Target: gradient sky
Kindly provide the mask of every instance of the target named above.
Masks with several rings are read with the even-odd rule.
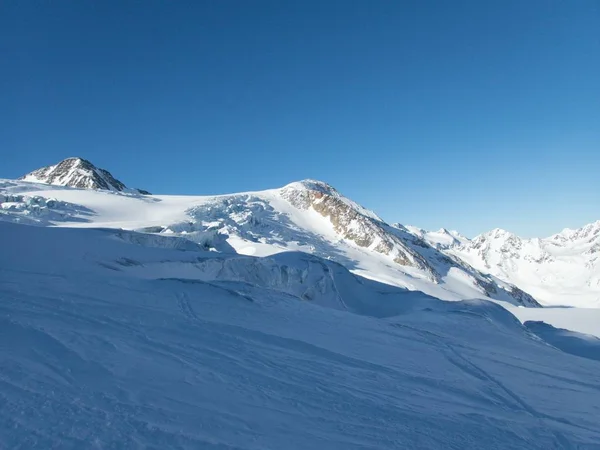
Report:
[[[278,187],[302,178],[321,179],[388,220],[433,229],[447,227],[471,236],[498,226],[525,236],[542,236],[600,219],[600,4],[599,0],[455,1],[320,0],[316,1],[8,1],[0,2],[0,144],[1,154],[0,177],[12,178],[70,156],[81,156],[106,169],[127,184],[157,193],[210,194]]]

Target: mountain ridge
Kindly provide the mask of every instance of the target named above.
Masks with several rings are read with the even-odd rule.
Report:
[[[567,229],[545,238],[522,238],[513,233],[500,229],[495,229],[479,235],[472,239],[465,238],[459,241],[442,240],[436,232],[426,232],[420,236],[446,254],[451,254],[462,259],[480,271],[493,275],[530,293],[547,305],[600,306],[600,226],[600,220],[575,229]]]
[[[454,256],[444,254],[424,241],[389,225],[376,214],[344,196],[327,183],[310,179],[288,184],[282,188],[265,191],[207,197],[149,197],[141,203],[142,197],[115,196],[114,202],[103,195],[97,205],[95,196],[67,191],[38,192],[33,196],[23,195],[27,190],[26,186],[8,186],[3,192],[18,192],[2,208],[9,213],[4,220],[28,221],[33,224],[64,224],[70,226],[84,226],[88,223],[110,228],[136,229],[148,233],[176,235],[197,243],[206,248],[249,254],[269,255],[286,251],[301,251],[339,262],[357,273],[377,280],[451,300],[487,297],[519,305],[539,306],[535,299],[516,287],[480,272]],[[57,200],[47,201],[50,195]]]
[[[176,214],[158,223],[145,223],[137,228],[147,232],[170,233],[222,250],[272,253],[289,250],[298,250],[337,260],[368,276],[394,284],[399,283],[394,272],[398,266],[402,273],[402,284],[411,289],[431,289],[419,279],[434,285],[446,286],[451,278],[459,278],[486,297],[507,299],[518,304],[537,305],[536,298],[548,305],[600,305],[600,277],[594,274],[600,271],[600,220],[576,229],[566,229],[547,238],[524,239],[502,228],[496,228],[471,239],[445,228],[432,232],[417,227],[399,224],[389,224],[374,212],[349,199],[327,182],[306,178],[272,190],[205,197],[188,197],[202,199],[196,206],[183,204]],[[22,180],[83,189],[96,189],[119,193],[141,193],[127,187],[108,172],[81,158],[68,158],[58,164],[39,169],[25,176]],[[35,200],[33,205],[17,202],[11,208],[22,208],[22,220],[42,221],[57,217],[56,208],[49,210],[44,200]],[[384,258],[381,262],[362,264],[365,253],[370,259]],[[75,204],[66,215],[82,214]],[[436,296],[441,294],[434,289],[428,292]],[[233,250],[230,242],[237,242],[237,249]],[[460,298],[473,294],[460,293]],[[391,272],[384,268],[391,263]]]

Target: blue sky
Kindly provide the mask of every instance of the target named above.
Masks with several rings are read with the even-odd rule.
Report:
[[[12,178],[69,156],[82,156],[109,170],[128,185],[158,193],[207,194],[273,188],[304,177],[324,180],[388,220],[434,229],[445,227],[473,235],[498,226],[525,236],[545,235],[600,219],[600,4],[597,0],[461,1],[369,1],[365,0],[289,1],[151,1],[139,2],[0,2],[0,50],[4,58],[0,75],[0,147],[2,154],[0,177]]]

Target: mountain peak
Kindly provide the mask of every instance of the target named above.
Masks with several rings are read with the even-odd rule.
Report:
[[[96,189],[120,192],[125,191],[132,191],[144,194],[150,194],[146,191],[140,190],[129,190],[122,182],[118,180],[108,171],[104,169],[96,167],[92,162],[80,157],[69,157],[56,164],[40,168],[22,177],[21,180],[60,186],[66,186],[83,189]]]
[[[329,195],[336,194],[340,195],[334,187],[327,183],[322,181],[311,179],[305,179],[299,181],[293,182],[285,186],[283,189],[286,190],[290,189],[295,190],[305,190],[318,192]]]
[[[478,237],[497,239],[516,238],[517,236],[510,232],[504,229],[500,228],[495,228],[479,236]]]
[[[68,162],[74,164],[85,165],[94,166],[91,162],[83,158],[79,157],[69,157],[60,162],[63,163]]]
[[[294,182],[284,186],[281,190],[282,195],[293,203],[302,203],[305,207],[311,202],[321,202],[328,198],[344,204],[349,208],[361,215],[379,222],[384,221],[374,212],[365,208],[352,200],[343,195],[331,185],[322,181],[311,179],[306,179],[300,181]]]

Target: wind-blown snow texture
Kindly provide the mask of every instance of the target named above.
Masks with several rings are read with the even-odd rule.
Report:
[[[444,302],[425,295],[358,277],[336,263],[301,253],[285,253],[265,258],[199,251],[194,247],[179,249],[176,238],[127,231],[36,227],[0,222],[0,444],[6,448],[68,448],[361,449],[434,448],[445,449],[600,448],[600,362],[563,352],[530,333],[506,309],[487,301]]]

